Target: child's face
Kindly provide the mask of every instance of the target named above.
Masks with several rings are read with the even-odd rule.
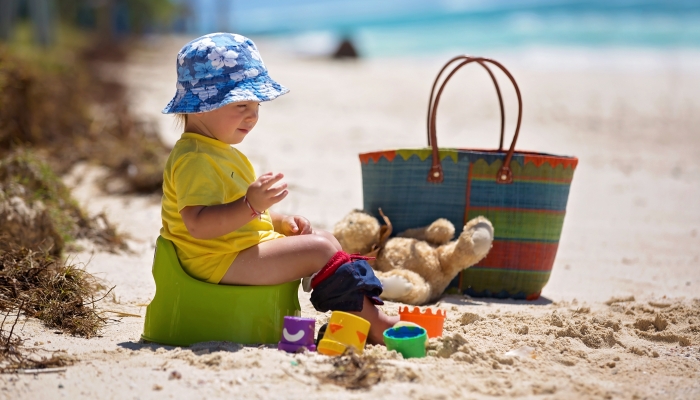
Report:
[[[197,114],[190,114],[188,118],[188,125],[194,125],[193,128],[197,128],[198,133],[211,137],[228,144],[236,144],[241,143],[248,133],[253,129],[256,124],[258,119],[259,103],[252,101],[239,102],[232,103],[211,111]]]

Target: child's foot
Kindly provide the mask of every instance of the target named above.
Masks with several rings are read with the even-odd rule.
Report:
[[[394,326],[399,320],[399,316],[389,316],[385,314],[366,297],[365,296],[363,304],[363,310],[358,312],[349,312],[351,313],[365,319],[370,323],[370,327],[367,339],[367,344],[379,344],[384,345],[383,334],[385,330]]]
[[[389,316],[385,314],[380,311],[378,321],[373,322],[370,328],[367,340],[367,344],[380,345],[384,345],[384,341],[383,334],[385,330],[390,328],[394,326],[400,320],[398,316]]]

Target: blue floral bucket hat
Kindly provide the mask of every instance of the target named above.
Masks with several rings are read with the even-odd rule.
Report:
[[[174,97],[163,110],[164,114],[183,113],[199,113],[213,110],[230,103],[245,101],[253,101],[262,102],[272,100],[290,91],[269,77],[268,72],[254,43],[249,39],[241,35],[229,33],[213,33],[198,38],[185,45],[177,55],[177,91]]]

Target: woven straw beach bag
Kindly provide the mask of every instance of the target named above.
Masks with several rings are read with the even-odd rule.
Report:
[[[438,218],[447,218],[454,224],[458,235],[468,219],[483,215],[492,222],[495,230],[493,246],[486,258],[476,265],[463,271],[452,283],[450,290],[474,296],[523,299],[536,299],[547,282],[551,273],[562,229],[571,182],[578,158],[533,152],[515,151],[522,118],[522,99],[516,81],[507,69],[497,61],[481,57],[457,56],[446,63],[436,78],[431,91],[427,116],[428,147],[421,149],[399,149],[360,154],[363,186],[363,209],[379,218],[379,207],[391,219],[394,233],[429,224]],[[485,69],[495,85],[501,112],[501,130],[500,145],[497,150],[443,149],[438,147],[436,128],[437,107],[446,84],[461,67],[475,62]],[[490,66],[495,66],[505,74],[513,85],[518,99],[518,117],[513,141],[507,151],[503,149],[504,131],[504,108],[500,88]],[[440,79],[451,65],[451,69],[440,85]]]

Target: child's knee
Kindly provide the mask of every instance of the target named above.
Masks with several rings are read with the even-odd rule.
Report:
[[[328,238],[322,235],[312,235],[312,245],[314,249],[323,254],[325,258],[324,263],[334,255],[338,250],[332,241]]]
[[[340,244],[336,238],[334,237],[332,233],[327,231],[321,230],[315,230],[314,233],[317,236],[325,238],[332,246],[336,251],[338,251],[342,250],[342,248]]]

